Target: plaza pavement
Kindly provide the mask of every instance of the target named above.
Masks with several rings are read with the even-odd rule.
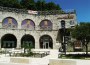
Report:
[[[72,65],[90,65],[90,60],[79,60],[79,59],[60,59],[60,58],[58,59],[58,54],[60,54],[60,52],[58,52],[58,50],[50,50],[50,55],[47,56],[42,58],[31,58],[31,57],[10,57],[7,55],[4,54],[3,55],[0,55],[0,65],[47,65],[50,64],[50,65],[67,65],[70,64],[70,61],[72,63],[71,61],[74,61],[76,63]],[[83,52],[67,52],[67,54],[70,54],[71,53],[71,54],[76,54],[76,53],[82,54]],[[65,64],[65,62],[68,62]],[[56,64],[56,62],[58,63]],[[15,59],[17,59],[15,60]],[[84,52],[85,53],[85,52]],[[90,52],[89,53],[90,53]],[[54,61],[53,60],[54,60]],[[52,61],[53,61],[53,62]],[[54,62],[54,63],[53,63]],[[63,62],[64,62],[64,63]],[[69,63],[68,63],[69,62]]]

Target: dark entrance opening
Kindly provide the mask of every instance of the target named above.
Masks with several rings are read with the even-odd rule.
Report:
[[[33,49],[34,47],[35,49],[35,41],[34,37],[28,34],[26,35],[24,35],[21,40],[21,47],[23,48],[24,45],[30,46],[31,44]]]
[[[4,35],[1,39],[1,48],[16,48],[17,44],[17,40],[15,36],[12,34],[8,34]]]
[[[45,35],[41,36],[39,41],[40,43],[40,48],[45,49],[53,49],[53,43],[52,38],[48,35]]]

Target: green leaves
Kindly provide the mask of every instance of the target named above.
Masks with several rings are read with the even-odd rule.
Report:
[[[45,0],[41,0],[35,1],[37,0],[0,0],[0,6],[6,7],[17,8],[23,9],[34,10],[41,11],[54,10],[61,10],[60,6],[54,3],[55,2],[51,2],[47,3]]]
[[[71,33],[72,34],[72,38],[73,37],[80,40],[85,39],[90,37],[90,23],[81,23],[74,28],[76,29],[73,29]]]
[[[15,8],[20,8],[20,2],[19,4],[18,0],[0,0],[0,6],[8,7]]]

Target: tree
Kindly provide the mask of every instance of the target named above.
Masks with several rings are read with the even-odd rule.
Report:
[[[21,6],[19,2],[17,1],[19,0],[0,0],[0,6],[6,7],[17,8],[21,8]]]
[[[21,0],[21,2],[20,3],[22,7],[28,9],[32,10],[36,10],[35,5],[35,1],[33,0]]]
[[[61,10],[60,6],[59,5],[54,3],[55,2],[48,2],[47,4],[45,0],[39,0],[36,2],[36,6],[37,10],[42,11],[55,10]]]
[[[82,42],[82,44],[83,42],[86,48],[86,54],[88,54],[88,44],[90,41],[90,23],[81,23],[75,27],[72,31],[71,33],[72,37],[78,39],[76,40],[81,40]]]
[[[22,45],[22,48],[24,48],[24,55],[26,55],[26,56],[32,56],[33,54],[31,51],[32,48],[33,48],[33,46],[31,42],[30,45],[24,42]],[[28,52],[26,53],[26,51]],[[28,51],[27,50],[28,50]]]
[[[48,10],[59,10],[62,9],[58,6],[60,5],[57,5],[53,2],[50,2],[46,4],[47,11]]]
[[[38,11],[43,11],[47,10],[46,7],[46,2],[43,0],[38,0],[36,3],[36,7]]]
[[[34,0],[0,0],[0,6],[7,7],[15,8],[24,9],[34,10],[41,11],[54,10],[61,10],[60,6],[56,4],[53,2],[48,2],[48,3],[44,0],[36,0],[38,1]]]

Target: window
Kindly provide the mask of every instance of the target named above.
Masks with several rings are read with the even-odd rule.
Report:
[[[74,21],[70,21],[70,25],[74,25]]]

